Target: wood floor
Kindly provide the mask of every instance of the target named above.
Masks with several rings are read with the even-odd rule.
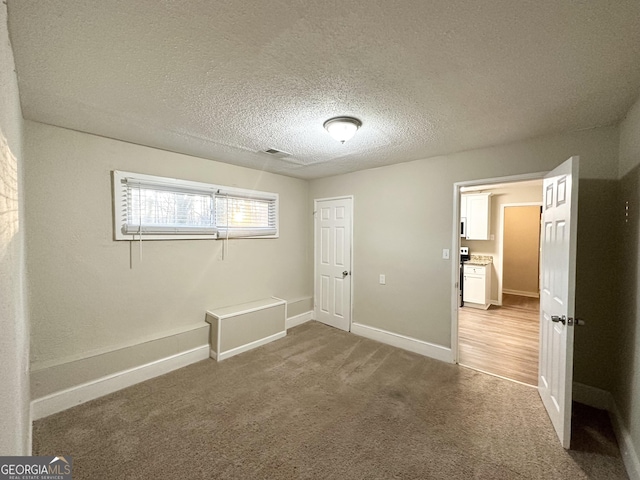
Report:
[[[539,340],[539,299],[503,294],[503,306],[491,306],[487,311],[468,307],[460,308],[458,316],[459,330],[458,340],[459,352],[459,364],[531,385],[537,385]]]

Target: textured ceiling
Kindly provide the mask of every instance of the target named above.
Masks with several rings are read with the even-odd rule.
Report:
[[[303,178],[314,178],[503,143],[544,134],[589,128],[619,122],[640,91],[640,0],[436,1],[364,0],[358,1],[134,0],[8,0],[9,28],[15,56],[23,115],[32,120],[178,152]],[[352,140],[341,146],[323,130],[322,122],[338,114],[358,117],[364,125]],[[258,152],[272,147],[292,155],[282,160]]]

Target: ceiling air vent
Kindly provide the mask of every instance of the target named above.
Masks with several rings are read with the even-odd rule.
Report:
[[[286,152],[271,148],[268,149],[263,152],[266,153],[272,156],[279,158],[283,158],[291,156],[292,155]]]
[[[279,159],[285,162],[291,163],[297,165],[304,165],[306,164],[302,161],[293,157],[290,153],[278,150],[273,148],[269,148],[269,149],[258,152],[263,153],[275,158]]]

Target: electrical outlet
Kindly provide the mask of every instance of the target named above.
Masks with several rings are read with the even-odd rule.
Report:
[[[449,259],[450,257],[450,250],[448,249],[443,249],[442,252],[442,258],[445,259]]]
[[[385,285],[386,283],[386,276],[384,274],[380,274],[379,279],[379,284],[381,285]]]

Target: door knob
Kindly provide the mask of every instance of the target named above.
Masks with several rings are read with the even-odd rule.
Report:
[[[345,270],[345,271],[342,272],[343,277],[347,277],[345,276],[349,275],[349,272]]]
[[[574,325],[575,326],[583,326],[585,325],[585,321],[581,319],[575,319],[571,317],[567,318],[566,316],[562,315],[561,317],[557,316],[552,316],[551,318],[552,322],[560,323],[569,325],[570,326]]]

